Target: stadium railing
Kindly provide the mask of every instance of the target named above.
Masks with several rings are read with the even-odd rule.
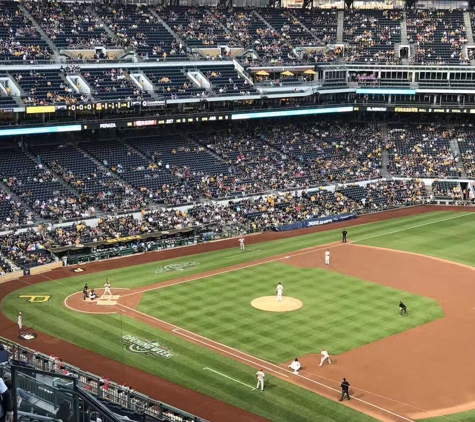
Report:
[[[165,421],[173,420],[179,422],[208,422],[203,419],[172,406],[154,399],[135,391],[124,385],[120,385],[67,363],[29,348],[7,339],[0,337],[0,342],[10,354],[10,363],[26,367],[38,371],[56,374],[60,377],[66,375],[75,379],[82,396],[90,395],[106,405],[122,409],[127,409],[135,414],[140,414],[143,422],[154,420]],[[26,375],[22,374],[20,387],[36,397],[42,397],[46,390],[43,386],[39,385],[38,381]],[[10,373],[10,364],[0,366],[0,376],[5,372]],[[49,402],[56,403],[50,399],[56,388],[50,386],[47,393]],[[62,390],[61,386],[57,386],[58,391]]]

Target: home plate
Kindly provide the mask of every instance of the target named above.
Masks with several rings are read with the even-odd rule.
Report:
[[[106,306],[112,306],[117,304],[117,301],[109,300],[105,301],[103,300],[99,300],[97,303],[97,305]]]
[[[107,295],[102,295],[100,298],[100,300],[108,301],[109,300],[113,300],[117,301],[118,300],[120,296],[118,295],[111,295],[113,296]]]

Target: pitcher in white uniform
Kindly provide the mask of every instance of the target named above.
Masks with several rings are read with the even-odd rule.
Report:
[[[277,293],[277,300],[278,302],[282,302],[282,297],[283,289],[284,289],[282,284],[279,282],[276,289]]]

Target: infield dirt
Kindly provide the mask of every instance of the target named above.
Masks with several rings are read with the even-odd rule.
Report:
[[[287,364],[269,366],[272,374],[334,399],[338,396],[335,392],[342,376],[348,377],[354,387],[352,393],[356,399],[345,404],[383,420],[402,421],[398,417],[365,403],[366,401],[407,417],[427,417],[447,412],[452,408],[462,411],[472,407],[471,401],[475,393],[475,385],[467,374],[475,369],[472,353],[475,347],[475,337],[471,334],[475,317],[475,270],[469,267],[417,255],[351,245],[345,245],[332,253],[332,270],[433,298],[439,301],[446,314],[444,318],[344,354],[334,359],[335,365],[320,368],[316,367],[318,355],[303,357],[303,377],[288,375]],[[139,390],[143,393],[212,421],[226,420],[230,422],[263,421],[261,417],[158,378],[100,355],[41,333],[38,338],[27,345],[49,355],[62,349],[62,359],[93,373],[100,366],[103,374],[117,382],[140,386]],[[89,273],[130,266],[238,246],[236,238],[228,240],[92,263],[85,266]],[[352,221],[293,232],[267,232],[247,237],[246,243],[251,244],[310,233],[440,210],[475,211],[469,208],[435,207],[423,206],[364,216]],[[253,367],[262,366],[261,360],[221,345],[221,350],[216,350],[216,343],[140,313],[134,309],[140,301],[140,295],[132,295],[126,304],[120,299],[121,306],[135,318],[228,356],[233,350],[234,358]],[[65,267],[43,274],[1,284],[0,299],[25,285],[80,275],[72,272],[75,267]],[[15,324],[2,314],[0,318],[1,335],[14,341],[18,341]],[[309,266],[297,258],[286,260],[288,265]],[[408,265],[415,270],[410,277],[401,273]],[[319,266],[323,259],[318,254],[311,266]],[[338,254],[348,251],[343,260]],[[457,355],[450,359],[450,352]]]

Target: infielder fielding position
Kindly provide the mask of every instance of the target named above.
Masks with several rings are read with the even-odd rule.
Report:
[[[262,369],[259,369],[256,374],[257,382],[257,384],[256,389],[259,390],[259,388],[262,392],[264,389],[264,381],[265,375]]]

